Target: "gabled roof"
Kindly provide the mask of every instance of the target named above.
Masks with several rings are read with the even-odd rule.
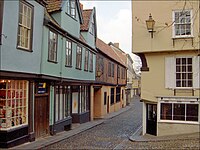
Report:
[[[124,64],[127,68],[127,54],[122,50],[118,47],[114,46],[116,45],[111,42],[107,45],[111,46],[111,47],[121,60]]]
[[[81,26],[81,31],[88,31],[89,29],[89,23],[90,19],[93,9],[85,9],[87,10],[82,10],[83,15],[83,19],[84,21],[82,25]]]
[[[50,12],[48,13],[56,11],[61,10],[62,4],[62,0],[46,0],[47,4],[46,9],[47,7],[47,11]]]
[[[48,12],[51,13],[52,12],[61,10],[63,6],[63,2],[66,0],[46,0],[47,5],[46,6]],[[79,0],[75,0],[78,10],[77,9],[79,16],[81,25],[83,23],[83,19],[82,12],[80,7]]]
[[[96,42],[96,46],[98,49],[100,51],[112,59],[116,61],[122,65],[126,67],[126,66],[122,60],[120,58],[110,46],[98,38],[97,38]]]

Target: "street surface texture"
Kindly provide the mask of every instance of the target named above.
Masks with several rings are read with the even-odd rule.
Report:
[[[130,104],[131,108],[127,111],[113,118],[106,121],[102,124],[93,128],[83,132],[74,136],[44,148],[42,149],[199,149],[199,139],[183,140],[171,140],[151,142],[133,142],[129,140],[129,138],[142,124],[142,103],[138,101],[140,100],[138,98],[134,98],[131,102]]]

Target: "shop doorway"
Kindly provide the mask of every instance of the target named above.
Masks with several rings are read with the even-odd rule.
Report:
[[[147,104],[147,125],[146,123],[147,127],[146,125],[147,133],[149,134],[156,135],[157,133],[157,105],[155,104]]]
[[[49,98],[48,89],[45,83],[45,86],[43,85],[44,83],[39,83],[39,85],[36,89],[35,97],[34,114],[34,125],[35,137],[38,138],[43,137],[49,134]],[[40,89],[40,84],[42,84],[42,87],[45,87],[45,91]]]

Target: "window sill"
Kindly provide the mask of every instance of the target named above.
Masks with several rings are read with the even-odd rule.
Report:
[[[79,68],[76,67],[77,70],[81,70],[83,69]]]
[[[31,49],[27,49],[22,47],[18,47],[17,45],[17,49],[20,50],[22,50],[28,52],[33,52],[33,50]]]
[[[66,12],[65,13],[65,14],[77,22],[77,19],[73,17],[69,14]],[[76,17],[76,16],[75,15],[75,17]]]
[[[56,64],[59,63],[57,61],[47,60],[48,62]]]
[[[196,125],[200,124],[198,121],[182,121],[168,120],[161,120],[157,122],[160,123],[164,123],[175,124],[173,123],[180,124],[192,124]]]
[[[192,87],[175,87],[174,90],[191,90],[195,88]]]
[[[28,127],[28,126],[27,122],[26,124],[24,124],[12,127],[5,129],[6,128],[1,128],[0,131],[6,131],[11,132],[15,130],[17,130],[21,128]]]
[[[193,39],[195,37],[193,36],[175,36],[177,37],[172,37],[172,39]]]
[[[72,68],[72,66],[65,65],[65,67],[70,68]]]

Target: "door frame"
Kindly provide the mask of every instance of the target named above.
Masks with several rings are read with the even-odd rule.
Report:
[[[156,137],[157,133],[157,104],[153,104],[147,103],[146,106],[146,133],[148,134],[155,135]],[[151,112],[149,111],[149,107],[150,105]],[[152,114],[149,114],[150,113]],[[152,118],[149,118],[150,117]]]
[[[39,138],[41,137],[36,137],[36,131],[35,133],[36,129],[35,127],[36,125],[36,98],[41,97],[47,97],[47,105],[46,107],[47,109],[46,114],[47,112],[46,117],[47,117],[46,124],[47,132],[46,130],[46,135],[49,135],[50,133],[50,126],[49,121],[50,117],[49,119],[50,115],[50,86],[47,82],[46,85],[46,93],[42,94],[37,94],[37,87],[38,81],[35,85],[35,89],[34,100],[34,128],[35,138]]]

